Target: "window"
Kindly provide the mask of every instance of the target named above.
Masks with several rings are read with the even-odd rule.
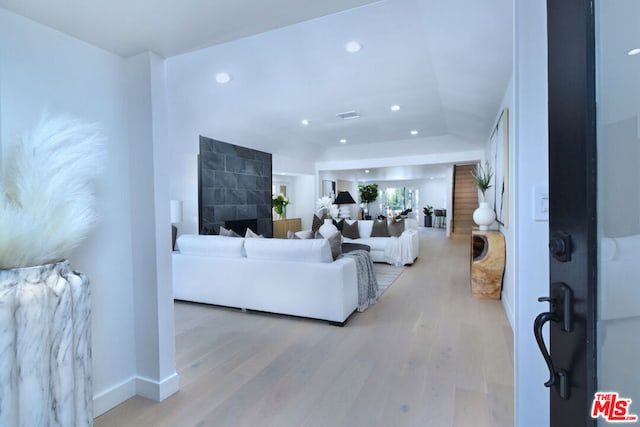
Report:
[[[403,187],[401,188],[387,188],[381,196],[384,195],[384,201],[388,214],[392,213],[396,214],[407,209],[411,209],[413,210],[417,202],[417,196],[418,190],[411,188]]]

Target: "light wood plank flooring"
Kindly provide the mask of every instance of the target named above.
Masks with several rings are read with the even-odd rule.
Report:
[[[343,329],[320,321],[176,302],[177,366],[180,377],[180,391],[160,404],[136,396],[96,419],[95,426],[279,426],[476,426],[513,426],[513,336],[500,301],[477,300],[471,297],[469,286],[469,236],[446,238],[443,230],[421,229],[421,250],[417,262],[406,269],[375,305],[363,313],[355,313]]]

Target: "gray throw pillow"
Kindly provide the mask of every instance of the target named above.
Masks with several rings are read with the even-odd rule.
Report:
[[[342,253],[342,235],[338,232],[332,235],[328,238],[326,238],[330,245],[333,260],[335,261]],[[316,232],[315,237],[317,239],[321,239],[325,238],[319,233],[321,232]]]
[[[397,219],[399,220],[394,220],[389,223],[388,226],[388,232],[390,236],[396,237],[400,237],[400,236],[404,230],[405,226],[404,219]]]
[[[331,247],[332,256],[334,261],[342,254],[342,235],[339,233],[335,233],[326,240],[328,240]]]
[[[312,225],[311,229],[314,234],[323,224],[324,215],[323,214],[323,218],[319,218],[315,213],[312,221]]]
[[[242,237],[234,231],[232,230],[226,229],[225,227],[221,226],[220,227],[219,235],[221,236],[234,237]]]
[[[371,237],[390,237],[388,230],[387,223],[387,219],[382,219],[384,220],[374,220],[371,233]]]
[[[352,224],[348,224],[347,221],[343,221],[343,224],[342,235],[347,238],[354,239],[359,239],[360,237],[358,229],[358,221],[354,221]]]

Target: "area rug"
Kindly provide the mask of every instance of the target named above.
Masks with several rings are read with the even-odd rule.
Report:
[[[373,263],[374,270],[378,284],[378,287],[381,295],[388,289],[406,267],[402,266],[399,267],[383,263]]]

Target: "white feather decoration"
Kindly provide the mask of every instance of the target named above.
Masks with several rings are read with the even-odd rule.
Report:
[[[94,207],[93,181],[101,171],[106,156],[102,139],[96,126],[66,117],[49,117],[45,115],[32,133],[25,135],[20,143],[14,146],[3,162],[0,184],[0,269],[32,266],[55,262],[69,257],[71,253],[85,238],[97,219]]]

